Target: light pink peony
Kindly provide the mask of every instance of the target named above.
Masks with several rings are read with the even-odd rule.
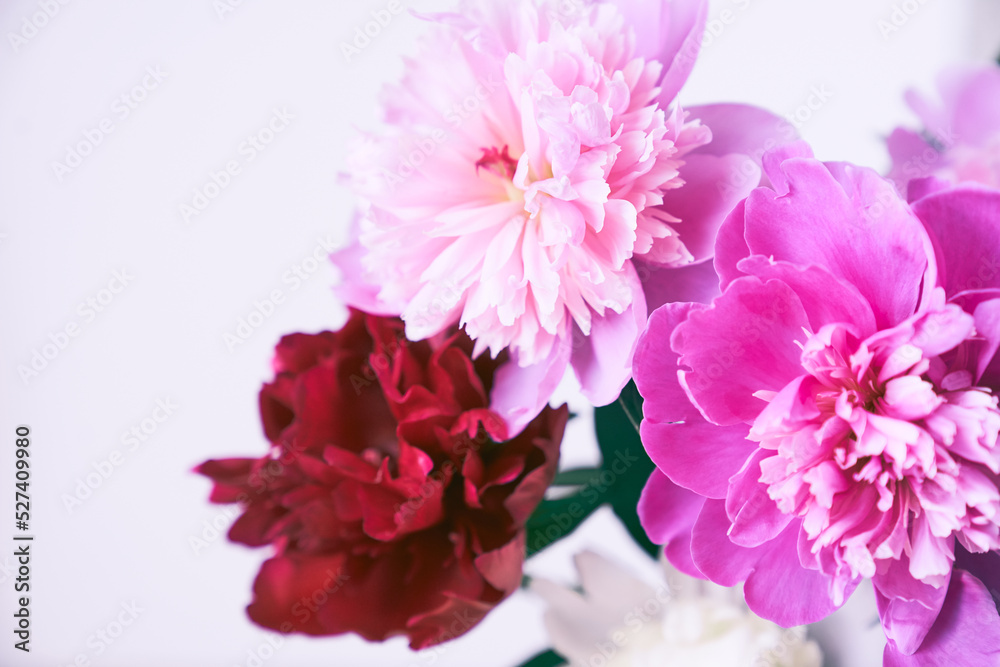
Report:
[[[1000,618],[990,596],[1000,574],[986,575],[1000,558],[1000,412],[996,393],[1000,388],[1000,270],[1000,194],[981,187],[929,192],[910,207],[874,172],[843,163],[822,164],[802,144],[764,157],[771,188],[759,188],[734,210],[720,231],[715,260],[723,293],[710,304],[668,304],[654,313],[635,355],[636,383],[644,398],[643,442],[658,467],[643,494],[638,511],[648,532],[678,568],[728,586],[744,581],[747,602],[757,614],[787,626],[817,621],[844,603],[862,578],[872,578],[888,643],[886,665],[931,665],[962,644],[963,664],[995,664],[1000,654]]]
[[[973,182],[1000,188],[1000,66],[992,63],[984,66],[955,68],[942,72],[938,79],[940,102],[933,101],[912,90],[907,93],[906,100],[924,124],[920,132],[898,127],[888,138],[888,147],[894,163],[889,175],[901,193],[906,193],[908,183],[912,180],[932,176],[954,182]]]
[[[747,152],[761,152],[772,135],[787,136],[789,129],[768,113],[737,105],[706,107],[691,114],[673,102],[697,55],[707,4],[702,0],[568,2],[466,0],[457,14],[436,14],[419,58],[408,61],[402,85],[389,88],[384,100],[388,132],[364,136],[353,149],[349,181],[363,202],[355,244],[334,257],[347,279],[339,291],[348,303],[370,312],[401,315],[408,337],[418,341],[459,323],[476,343],[475,354],[509,352],[509,362],[499,373],[490,406],[505,417],[514,433],[538,413],[571,363],[588,398],[598,405],[614,400],[630,376],[632,351],[648,314],[642,279],[656,273],[653,301],[676,298],[675,291],[708,290],[712,239],[726,212],[760,180],[760,170]],[[729,125],[716,142],[701,115]],[[666,288],[676,267],[698,267]]]

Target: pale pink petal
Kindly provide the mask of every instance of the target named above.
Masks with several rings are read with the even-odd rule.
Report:
[[[501,366],[497,371],[490,397],[490,409],[505,418],[510,436],[518,434],[544,407],[564,375],[569,362],[570,348],[569,344],[558,344],[553,346],[549,357],[541,362],[524,367],[518,365],[515,353],[511,353],[509,361]]]
[[[629,270],[629,279],[633,292],[630,304],[622,314],[607,312],[604,317],[595,319],[589,336],[574,335],[571,363],[584,395],[595,406],[607,405],[616,399],[632,375],[632,361],[637,339],[646,324],[647,315],[645,301],[640,284],[634,270]]]

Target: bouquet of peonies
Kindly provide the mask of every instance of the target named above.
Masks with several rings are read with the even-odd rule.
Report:
[[[554,648],[527,665],[821,665],[811,627],[857,596],[872,597],[886,638],[883,665],[1000,665],[1000,353],[1000,66],[945,72],[939,102],[911,95],[922,129],[894,131],[887,143],[894,164],[886,177],[856,164],[820,161],[786,121],[763,109],[735,104],[682,107],[675,101],[698,55],[708,11],[705,0],[464,0],[453,12],[429,15],[419,57],[407,61],[402,81],[384,91],[384,130],[357,138],[345,177],[359,200],[351,243],[331,258],[344,275],[335,292],[351,312],[339,331],[285,336],[277,346],[273,380],[260,391],[260,412],[269,448],[256,457],[206,461],[197,471],[213,480],[212,502],[242,504],[229,539],[274,550],[257,575],[248,614],[255,623],[284,633],[357,634],[373,642],[404,635],[416,651],[467,633],[522,585],[548,603],[545,622]],[[578,555],[579,590],[522,575],[525,560],[564,537],[601,506],[609,506],[638,545],[665,566],[660,584],[645,582],[593,552]],[[558,469],[569,409],[548,404],[570,368],[593,413],[603,463],[594,469]]]

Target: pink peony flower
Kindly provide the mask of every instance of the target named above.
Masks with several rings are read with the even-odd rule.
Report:
[[[457,324],[475,340],[475,354],[509,352],[511,361],[500,370],[490,404],[517,433],[545,405],[568,365],[572,365],[587,397],[599,406],[613,401],[630,377],[632,350],[648,313],[642,278],[656,269],[658,282],[674,282],[667,269],[694,267],[690,275],[679,272],[675,287],[655,287],[651,300],[675,298],[678,291],[697,297],[715,286],[707,279],[713,238],[726,213],[760,181],[760,170],[748,153],[793,132],[772,115],[752,108],[726,104],[687,112],[673,101],[694,63],[707,10],[705,0],[574,2],[465,0],[458,14],[436,14],[419,58],[407,61],[404,82],[388,89],[384,98],[387,132],[361,138],[352,152],[349,181],[363,202],[354,245],[334,256],[347,281],[338,290],[347,303],[371,312],[403,317],[408,338],[421,340]],[[704,119],[725,124],[716,142]]]
[[[905,193],[910,180],[933,176],[955,182],[974,182],[1000,188],[1000,66],[993,63],[985,66],[952,69],[941,74],[938,83],[942,104],[936,104],[914,91],[907,92],[907,101],[925,126],[920,133],[899,127],[889,137],[888,146],[893,162],[890,174],[900,192]]]
[[[1000,193],[978,187],[933,192],[908,207],[876,173],[847,164],[822,164],[801,144],[764,157],[772,188],[757,188],[729,217],[719,233],[715,261],[723,293],[710,304],[668,304],[653,314],[635,355],[635,379],[644,399],[643,443],[658,466],[640,500],[640,516],[652,539],[665,544],[667,557],[681,570],[728,586],[745,581],[746,602],[757,614],[786,626],[815,622],[842,605],[863,577],[872,579],[888,644],[885,664],[931,665],[957,646],[971,661],[1000,658],[1000,619],[989,590],[997,590],[1000,537],[1000,414],[996,392],[1000,387],[1000,225]]]

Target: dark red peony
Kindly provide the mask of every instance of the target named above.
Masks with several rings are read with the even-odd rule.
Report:
[[[471,360],[472,342],[462,333],[415,343],[405,340],[402,321],[353,312],[341,331],[284,336],[276,349],[275,380],[260,391],[260,411],[271,451],[263,458],[214,460],[203,464],[196,470],[214,480],[213,503],[240,502],[245,509],[229,531],[230,540],[252,546],[273,545],[278,553],[261,566],[247,613],[257,624],[280,631],[324,635],[353,632],[373,641],[406,634],[415,650],[463,635],[520,585],[525,548],[524,526],[555,474],[568,409],[546,408],[523,432],[509,441],[505,422],[486,407],[497,363],[486,356]]]

